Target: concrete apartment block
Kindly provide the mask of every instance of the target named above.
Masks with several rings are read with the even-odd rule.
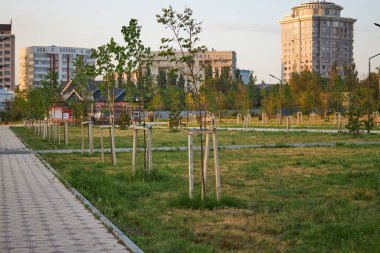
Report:
[[[214,75],[217,71],[220,75],[223,67],[230,67],[230,75],[233,79],[236,68],[237,59],[235,51],[212,51],[207,51],[203,53],[199,53],[195,56],[194,61],[194,69],[195,73],[199,73],[199,77],[203,79],[204,77],[204,66],[211,65]],[[152,52],[155,56],[151,67],[151,71],[154,76],[158,75],[159,71],[166,71],[171,68],[179,68],[180,72],[186,75],[188,73],[188,69],[184,64],[177,61],[170,61],[170,58],[158,56],[158,52]],[[182,55],[180,52],[176,52],[176,58],[180,58]]]
[[[343,68],[353,62],[353,39],[354,24],[357,19],[341,17],[341,12],[344,8],[331,2],[319,1],[312,1],[304,3],[292,8],[291,14],[287,15],[279,22],[282,28],[282,55],[281,59],[283,68],[283,79],[288,82],[292,73],[308,69],[319,73],[326,78],[332,64],[336,63],[342,75],[343,73]]]
[[[58,74],[59,81],[70,81],[74,71],[74,62],[78,57],[82,57],[82,58],[86,64],[95,64],[95,59],[91,58],[91,49],[87,48],[61,47],[59,46],[34,46],[30,47],[22,48],[19,51],[19,85],[22,90],[34,85],[40,85],[44,77],[51,69],[55,69]]]
[[[12,34],[12,22],[9,24],[0,24],[0,87],[9,90],[14,90],[15,86],[15,35]]]

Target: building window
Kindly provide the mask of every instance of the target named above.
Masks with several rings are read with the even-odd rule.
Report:
[[[325,14],[328,15],[329,15],[329,9],[325,9]]]

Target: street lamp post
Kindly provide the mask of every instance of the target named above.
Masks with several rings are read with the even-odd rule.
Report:
[[[279,91],[279,102],[278,106],[279,110],[279,122],[281,125],[282,115],[282,83],[283,85],[282,79],[279,78],[271,74],[268,75],[275,79],[279,81],[280,82]]]
[[[371,117],[370,115],[371,111],[370,106],[371,108],[370,90],[370,81],[371,65],[371,60],[376,57],[380,55],[380,53],[377,54],[369,58],[369,62],[368,77],[368,126],[367,133],[370,133],[370,121]]]

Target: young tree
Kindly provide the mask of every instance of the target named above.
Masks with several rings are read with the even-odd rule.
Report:
[[[207,64],[205,67],[205,72],[204,70],[205,74],[204,72],[205,79],[204,77],[205,81],[206,81],[213,78],[212,67],[210,64]]]
[[[162,9],[162,14],[156,15],[158,23],[162,24],[173,33],[173,37],[160,39],[162,44],[160,48],[161,50],[160,55],[163,56],[169,57],[171,61],[177,61],[184,65],[186,70],[182,73],[188,81],[189,90],[193,93],[198,109],[200,117],[199,126],[202,131],[202,110],[198,83],[202,80],[199,72],[196,72],[194,65],[194,60],[196,55],[207,50],[206,46],[198,45],[200,39],[199,36],[202,30],[201,23],[196,21],[193,17],[193,11],[187,7],[182,13],[175,11],[170,5],[169,8]],[[201,162],[202,180],[202,188],[203,192],[206,192],[203,171],[203,163]],[[203,138],[201,134],[201,161],[203,161]],[[180,54],[177,58],[176,50],[174,49],[174,45],[179,47]]]
[[[97,48],[92,50],[92,57],[96,59],[96,75],[102,77],[102,82],[99,88],[103,96],[107,97],[107,101],[109,112],[111,112],[109,120],[112,125],[114,124],[114,115],[115,117],[114,104],[115,97],[114,91],[117,86],[118,82],[115,76],[117,72],[117,66],[123,65],[123,62],[116,63],[117,56],[122,49],[114,40],[115,39],[111,38],[110,42]]]
[[[153,79],[151,74],[150,69],[154,55],[152,55],[150,48],[145,46],[141,40],[141,36],[142,26],[139,25],[137,19],[131,19],[128,26],[123,26],[121,31],[124,38],[126,44],[123,48],[125,56],[126,62],[127,63],[123,71],[129,75],[136,74],[136,84],[138,96],[143,103],[147,100],[152,96],[153,84]]]
[[[74,68],[73,83],[74,81],[78,90],[81,95],[83,104],[83,108],[85,115],[86,117],[89,110],[91,107],[91,103],[93,102],[92,93],[88,86],[89,81],[93,80],[95,77],[95,66],[93,65],[86,64],[82,57],[78,57],[75,61],[74,63],[75,69]]]
[[[342,105],[344,98],[344,94],[345,88],[344,83],[341,76],[339,72],[339,68],[335,62],[331,67],[330,71],[329,72],[329,86],[331,87],[330,91],[331,97],[330,95],[332,105],[335,107],[335,111],[338,112],[342,112]]]
[[[249,81],[247,87],[248,91],[248,95],[250,103],[250,108],[256,107],[260,106],[260,102],[261,98],[260,89],[256,84],[257,78],[256,76],[253,76],[253,72],[250,73]]]
[[[167,81],[167,76],[166,71],[160,69],[156,78],[157,84],[159,90],[163,90],[166,89]]]
[[[221,74],[220,79],[225,80],[230,80],[231,78],[230,71],[230,67],[227,66],[223,66],[221,69]],[[239,74],[240,76],[240,72],[239,70]]]

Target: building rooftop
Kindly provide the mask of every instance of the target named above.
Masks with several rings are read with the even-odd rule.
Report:
[[[303,9],[307,8],[308,9],[312,9],[316,8],[323,9],[332,9],[339,10],[339,11],[343,10],[343,7],[334,3],[330,2],[320,1],[308,1],[310,2],[303,3],[299,5],[292,8],[292,10]]]

